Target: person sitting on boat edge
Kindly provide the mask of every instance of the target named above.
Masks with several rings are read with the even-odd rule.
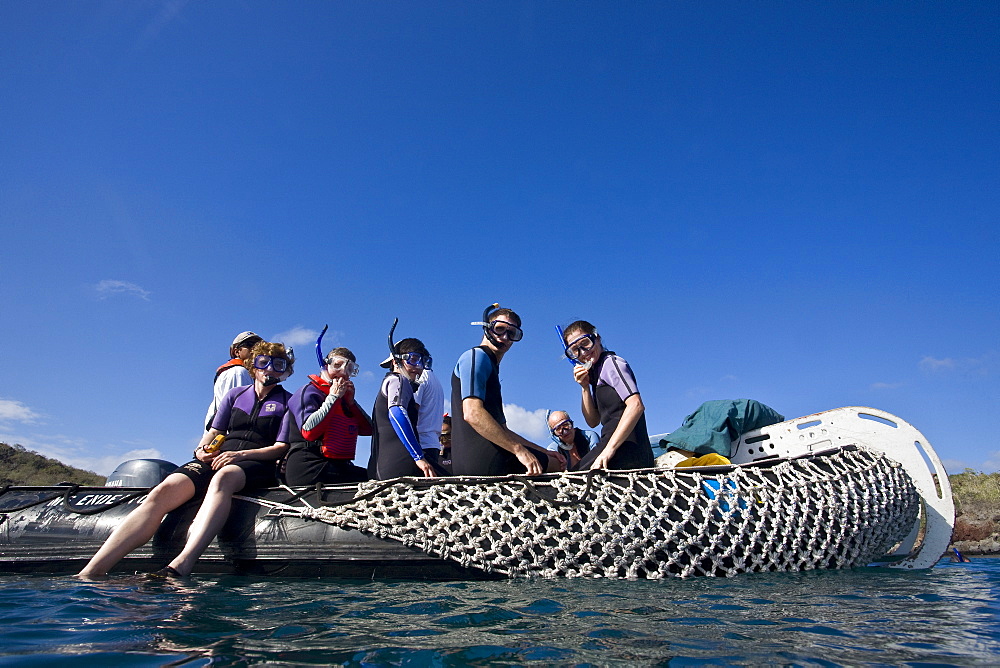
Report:
[[[190,528],[183,550],[157,574],[167,576],[185,576],[191,573],[198,558],[223,526],[229,514],[233,494],[242,491],[275,485],[275,461],[286,451],[290,420],[287,407],[291,394],[279,384],[293,373],[294,355],[280,343],[260,341],[253,348],[251,357],[246,363],[254,378],[253,385],[234,388],[227,393],[214,418],[211,429],[202,437],[195,451],[195,459],[179,467],[151,491],[144,501],[120,524],[79,574],[86,578],[104,575],[128,553],[146,543],[156,532],[166,514],[199,495],[204,497]],[[213,451],[209,445],[224,435],[220,450]]]
[[[405,476],[437,477],[437,473],[431,463],[427,460],[419,443],[413,426],[417,421],[418,407],[414,399],[414,381],[423,369],[425,347],[419,339],[405,338],[392,346],[391,363],[392,367],[383,380],[373,408],[373,428],[368,474],[372,479],[383,480]]]
[[[548,412],[547,423],[554,447],[558,448],[567,458],[567,470],[574,470],[580,461],[599,441],[599,435],[594,431],[577,428],[567,412],[558,410]]]
[[[351,378],[357,375],[359,368],[354,354],[346,347],[335,347],[324,357],[318,356],[322,366],[319,375],[309,375],[309,382],[294,394],[288,404],[292,420],[289,447],[284,464],[284,478],[286,485],[303,486],[319,483],[352,483],[368,481],[369,477],[366,469],[354,464],[358,436],[370,436],[372,432],[372,420],[356,401],[354,384]],[[321,334],[316,346],[318,350],[322,340]]]
[[[493,304],[484,310],[482,321],[471,323],[482,326],[484,332],[480,345],[463,353],[454,368],[451,380],[452,432],[452,470],[455,475],[492,476],[519,474],[538,475],[547,471],[562,471],[565,466],[565,458],[557,452],[550,452],[507,428],[499,375],[500,362],[516,341],[522,340],[521,318],[512,310]]]
[[[252,331],[245,331],[237,335],[230,347],[229,351],[231,359],[218,367],[215,373],[213,388],[213,399],[208,408],[204,424],[206,431],[211,428],[212,420],[223,398],[229,390],[235,387],[244,386],[252,384],[253,380],[245,365],[245,361],[249,358],[253,347],[257,343],[263,339]]]
[[[598,469],[621,469],[652,468],[654,462],[647,431],[643,404],[633,372],[625,360],[613,352],[604,349],[602,340],[594,325],[584,320],[577,320],[562,330],[566,356],[574,362],[573,373],[574,379],[581,387],[581,409],[587,424],[592,427],[602,426],[600,441],[577,465],[577,470]]]

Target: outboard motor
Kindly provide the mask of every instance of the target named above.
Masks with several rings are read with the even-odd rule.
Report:
[[[123,462],[108,476],[105,485],[111,487],[153,487],[160,483],[172,472],[178,467],[174,464],[165,460],[155,459],[137,459]]]

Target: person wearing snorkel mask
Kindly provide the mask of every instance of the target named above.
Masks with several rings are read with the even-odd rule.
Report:
[[[591,430],[583,430],[576,427],[567,412],[558,410],[549,412],[547,422],[550,434],[555,446],[559,448],[567,459],[567,470],[575,470],[582,458],[594,447],[598,444],[599,440],[597,433]]]
[[[213,388],[213,399],[208,408],[205,420],[205,430],[210,429],[213,418],[226,393],[234,387],[251,385],[253,381],[245,366],[245,362],[250,356],[253,346],[263,339],[251,331],[245,331],[237,335],[230,347],[229,351],[231,359],[220,366],[216,370]]]
[[[294,486],[305,486],[320,483],[352,483],[368,481],[367,470],[354,464],[358,436],[369,436],[373,433],[371,419],[356,401],[354,384],[351,378],[357,375],[359,368],[354,354],[348,348],[336,347],[320,359],[322,366],[320,375],[309,375],[310,382],[295,393],[288,404],[294,422],[289,450],[285,462],[285,483]]]
[[[600,439],[596,447],[584,456],[577,465],[576,470],[601,469],[631,469],[652,467],[654,463],[645,421],[644,408],[634,375],[627,362],[612,351],[605,350],[600,336],[592,323],[581,320],[569,324],[563,331],[565,355],[574,362],[573,373],[574,379],[581,387],[581,404],[584,417],[590,427],[602,426]]]
[[[564,470],[565,460],[561,454],[546,450],[509,429],[505,419],[499,374],[500,362],[515,342],[522,339],[521,318],[513,311],[494,303],[484,311],[483,321],[470,324],[482,326],[484,333],[480,345],[466,352],[459,358],[452,375],[452,471],[456,475],[493,476],[515,474],[539,475],[544,472]]]
[[[391,369],[382,382],[372,413],[374,426],[371,442],[371,454],[368,466],[368,474],[372,479],[383,480],[405,476],[436,477],[437,473],[425,455],[413,427],[417,423],[419,407],[414,399],[416,379],[423,370],[428,356],[422,342],[414,338],[406,338],[391,346]]]
[[[292,395],[279,384],[293,373],[294,355],[283,344],[261,341],[255,344],[246,365],[254,380],[252,385],[233,388],[225,396],[208,432],[204,433],[194,453],[195,459],[179,467],[151,491],[144,501],[119,525],[79,575],[86,578],[104,575],[128,553],[146,543],[156,532],[166,514],[198,496],[204,496],[199,509],[189,528],[187,540],[181,552],[156,575],[175,577],[190,575],[199,557],[228,519],[233,495],[241,491],[275,485],[275,461],[283,455],[287,447],[291,420],[287,407]],[[220,436],[224,437],[219,449],[215,450],[209,445],[218,442]]]

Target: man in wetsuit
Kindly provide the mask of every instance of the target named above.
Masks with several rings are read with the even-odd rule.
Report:
[[[499,364],[514,343],[522,338],[521,319],[515,312],[494,304],[485,311],[483,321],[478,324],[483,326],[484,334],[480,345],[464,353],[457,362],[452,377],[452,470],[455,475],[493,476],[520,473],[538,475],[548,470],[562,470],[565,460],[559,453],[549,452],[506,427],[499,375]]]
[[[550,411],[547,421],[554,445],[567,457],[567,470],[574,470],[581,460],[600,441],[597,433],[591,430],[583,430],[575,426],[568,413],[564,411]]]

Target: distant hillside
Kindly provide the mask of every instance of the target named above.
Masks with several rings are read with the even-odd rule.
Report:
[[[967,469],[962,474],[949,475],[956,506],[956,520],[952,543],[961,551],[973,554],[1000,554],[1000,473],[986,474]]]
[[[63,482],[67,482],[84,485],[104,485],[105,477],[92,472],[65,465],[57,460],[49,458],[27,450],[23,446],[16,444],[12,446],[5,443],[0,443],[0,487],[8,485],[53,485]]]

